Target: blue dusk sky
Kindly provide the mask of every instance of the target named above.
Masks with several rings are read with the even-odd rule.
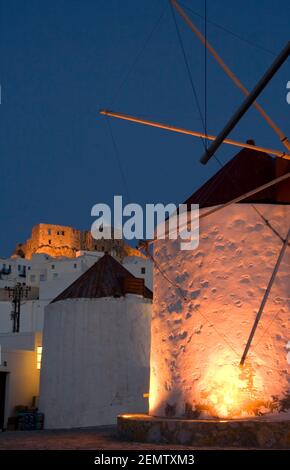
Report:
[[[0,256],[9,256],[17,243],[29,238],[32,226],[40,222],[73,226],[82,229],[89,229],[92,223],[91,208],[97,201],[112,204],[113,195],[124,195],[124,200],[144,204],[148,202],[180,203],[219,169],[214,158],[205,167],[198,162],[204,149],[200,139],[111,119],[110,124],[115,145],[109,132],[107,118],[98,114],[102,107],[199,131],[203,129],[178,40],[170,6],[168,0],[0,0],[0,52],[1,112],[0,143],[1,147]],[[266,70],[289,39],[290,21],[290,0],[207,0],[208,39],[244,84],[251,89]],[[207,58],[207,124],[209,133],[217,135],[244,97],[208,53]],[[290,135],[290,106],[286,101],[286,85],[290,78],[290,63],[289,59],[258,100],[286,134]],[[204,48],[177,14],[176,16],[203,116],[205,89]],[[259,145],[282,149],[279,139],[255,110],[251,109],[231,134],[233,139],[244,141],[252,137]],[[193,21],[204,32],[204,0],[183,0],[182,4]],[[237,149],[224,145],[216,153],[223,164],[237,153]]]

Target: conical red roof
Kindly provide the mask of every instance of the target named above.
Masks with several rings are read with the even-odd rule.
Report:
[[[269,182],[277,177],[290,171],[290,161],[279,158],[273,158],[267,154],[259,151],[255,151],[247,149],[243,149],[225,165],[211,178],[184,202],[188,204],[199,204],[201,208],[223,204],[245,193]],[[277,203],[290,203],[290,178],[288,180],[273,186],[250,197],[241,202]]]
[[[137,278],[126,269],[109,254],[105,254],[90,268],[53,300],[51,303],[66,299],[79,298],[90,298],[113,297],[118,297],[123,296],[127,293],[133,293],[142,295],[146,298],[152,299],[153,295],[150,289],[147,288],[144,284],[144,279]]]

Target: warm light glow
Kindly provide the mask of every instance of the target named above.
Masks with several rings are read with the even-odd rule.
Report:
[[[37,349],[37,369],[39,370],[41,369],[42,353],[42,346],[38,346]]]
[[[151,414],[154,415],[156,410],[162,401],[163,395],[162,391],[160,390],[160,386],[158,382],[157,377],[156,370],[154,366],[154,360],[152,356],[151,358],[150,379],[149,400],[149,409]]]
[[[262,400],[263,383],[260,375],[254,372],[249,363],[242,367],[237,364],[223,365],[212,365],[206,372],[203,380],[199,385],[201,400],[200,409],[206,411],[209,415],[221,418],[239,418],[254,415],[257,408],[267,405]]]

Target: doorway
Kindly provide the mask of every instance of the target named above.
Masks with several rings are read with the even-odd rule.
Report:
[[[4,421],[5,407],[6,387],[6,379],[7,373],[5,372],[0,372],[0,429],[1,431],[4,427]]]

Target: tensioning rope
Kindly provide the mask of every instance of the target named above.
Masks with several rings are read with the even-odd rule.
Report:
[[[254,42],[245,38],[222,25],[214,21],[207,19],[207,23],[212,25],[216,27],[230,35],[251,46],[255,48],[265,52],[273,56],[274,56],[278,55],[272,50]],[[204,19],[204,16],[193,10],[192,8],[180,1],[179,0],[179,4],[199,18]]]
[[[170,2],[170,6],[174,23],[176,31],[177,36],[182,53],[185,65],[188,75],[189,80],[193,94],[195,102],[204,131],[205,129],[205,122],[203,116],[196,89],[194,83],[193,77],[191,72],[184,45],[176,17],[172,3]],[[206,144],[205,139],[201,138],[205,151],[207,147]]]
[[[119,169],[124,188],[126,193],[127,201],[129,204],[130,200],[130,196],[127,182],[126,178],[121,159],[119,153],[115,138],[114,137],[112,129],[108,118],[106,116],[106,120],[109,134],[111,139],[114,152]]]
[[[111,100],[111,104],[113,104],[118,94],[128,79],[138,61],[148,45],[151,39],[154,34],[158,29],[166,12],[167,9],[166,6],[154,24],[153,27],[149,33],[140,49],[131,63],[127,71],[116,90],[115,91]]]

